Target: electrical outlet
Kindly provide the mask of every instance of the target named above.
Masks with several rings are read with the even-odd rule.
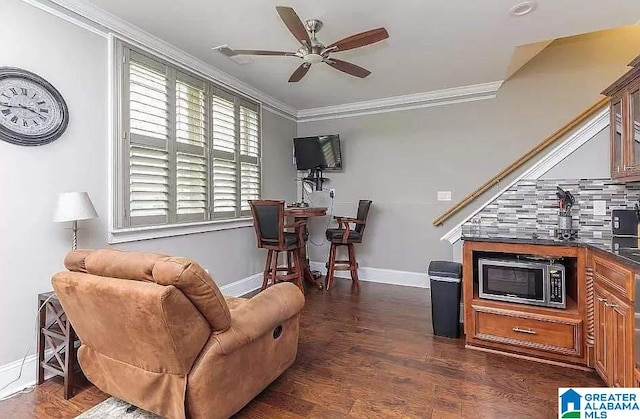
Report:
[[[440,201],[451,201],[452,199],[452,195],[451,191],[438,191],[437,194],[437,200]]]
[[[330,190],[329,188],[329,195],[331,199],[335,198],[335,188],[331,188]]]
[[[602,231],[593,231],[593,238],[602,238],[603,236],[603,235]]]
[[[607,212],[606,203],[606,201],[602,200],[595,200],[597,201],[593,201],[594,213],[594,215],[603,216],[605,216]]]

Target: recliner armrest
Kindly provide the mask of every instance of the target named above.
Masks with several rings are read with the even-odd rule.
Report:
[[[304,306],[305,300],[303,294],[297,286],[291,283],[280,283],[268,288],[231,311],[231,327],[224,332],[212,335],[212,339],[218,340],[221,351],[227,355],[233,352],[240,347],[245,345],[271,331],[280,324],[299,313]]]

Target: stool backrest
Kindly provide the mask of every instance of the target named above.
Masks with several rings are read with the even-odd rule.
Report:
[[[251,208],[258,245],[258,247],[263,247],[264,244],[278,245],[284,243],[284,201],[278,200],[250,200],[249,203]]]
[[[363,224],[356,224],[355,230],[360,233],[363,233],[366,226],[366,222],[371,204],[372,204],[372,200],[360,200],[358,205],[357,216],[358,220],[363,222]]]

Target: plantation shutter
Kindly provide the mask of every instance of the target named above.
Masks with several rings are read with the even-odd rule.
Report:
[[[239,107],[240,143],[240,171],[241,183],[240,187],[241,193],[241,211],[242,215],[251,215],[250,208],[248,201],[260,198],[260,163],[259,159],[260,153],[260,128],[259,111],[258,106],[242,100]]]
[[[207,145],[208,128],[207,123],[208,112],[206,86],[204,82],[182,73],[178,73],[176,84],[176,127],[177,171],[176,177],[177,205],[177,221],[202,221],[208,219],[209,215]]]
[[[125,93],[124,102],[128,104],[128,117],[126,122],[128,146],[127,164],[128,174],[125,194],[128,198],[128,210],[125,214],[125,224],[132,226],[169,223],[171,214],[171,183],[170,140],[172,125],[170,110],[170,84],[169,69],[165,65],[133,51],[129,51],[129,70],[124,79],[129,87]]]
[[[132,47],[124,46],[118,53],[123,60],[123,70],[116,79],[121,89],[119,130],[118,157],[116,164],[117,193],[115,229],[132,227],[166,225],[250,216],[248,200],[260,198],[261,185],[260,148],[260,105],[222,88],[188,71]]]
[[[236,124],[236,108],[234,96],[220,89],[214,88],[212,99],[212,135],[213,161],[212,165],[213,189],[213,218],[229,218],[237,216],[239,207],[238,184],[238,150],[236,136],[238,131]]]

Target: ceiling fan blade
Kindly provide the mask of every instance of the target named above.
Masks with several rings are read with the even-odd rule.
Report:
[[[297,82],[301,80],[306,74],[311,66],[311,65],[307,63],[303,63],[296,69],[289,79],[288,82]]]
[[[304,25],[296,13],[293,8],[289,7],[281,6],[276,6],[276,9],[282,20],[289,30],[300,43],[306,43],[306,45],[310,45],[310,38],[308,33],[306,30]]]
[[[389,34],[385,28],[379,28],[367,31],[345,38],[326,47],[326,50],[332,50],[335,52],[348,50],[361,47],[381,41],[388,38]]]
[[[264,50],[234,50],[235,55],[248,55],[271,56],[296,56],[295,52],[270,51]]]
[[[371,72],[363,68],[351,63],[344,61],[332,58],[325,60],[325,62],[336,69],[346,73],[360,78],[364,78],[368,76]]]

